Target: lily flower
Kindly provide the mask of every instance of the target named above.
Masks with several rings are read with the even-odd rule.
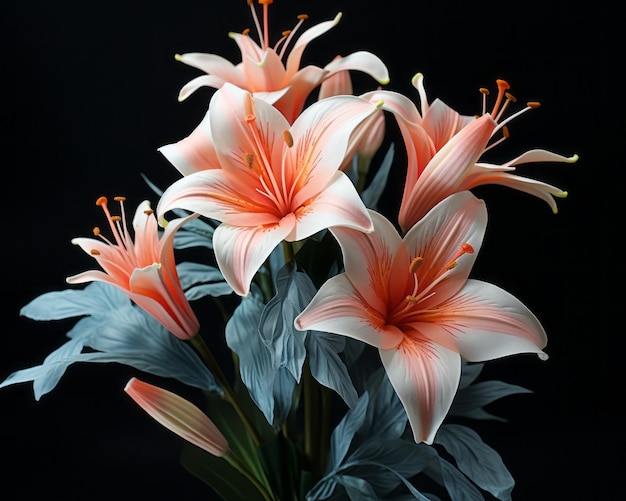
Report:
[[[508,124],[522,114],[541,105],[537,102],[528,102],[525,107],[509,116],[504,116],[511,104],[516,102],[516,98],[508,92],[509,84],[503,80],[497,80],[498,93],[491,112],[486,110],[487,89],[480,89],[483,96],[483,109],[478,118],[461,115],[438,99],[429,105],[423,85],[423,76],[418,73],[412,80],[421,97],[422,114],[408,98],[390,91],[375,91],[362,96],[377,102],[384,99],[383,108],[395,115],[406,146],[408,161],[406,178],[398,220],[404,232],[421,218],[437,203],[451,194],[488,184],[503,185],[535,196],[545,201],[555,214],[558,210],[555,198],[566,198],[567,192],[551,184],[513,174],[518,165],[540,162],[558,162],[573,163],[578,160],[578,155],[567,157],[541,149],[530,150],[499,166],[482,160],[484,154],[509,137]],[[503,135],[494,140],[499,134]]]
[[[324,283],[308,305],[295,319],[296,329],[324,331],[360,340],[377,348],[388,376],[406,411],[416,442],[431,443],[451,405],[460,381],[461,357],[471,362],[479,362],[521,353],[534,353],[544,360],[548,357],[542,350],[547,342],[546,334],[537,319],[518,299],[495,285],[468,278],[486,229],[487,215],[484,203],[466,191],[451,196],[436,206],[402,238],[391,222],[377,212],[370,210],[375,230],[367,234],[347,228],[330,228],[342,249],[345,271]]]
[[[189,442],[201,448],[216,457],[222,457],[229,452],[229,445],[226,438],[209,417],[196,406],[182,397],[171,392],[133,377],[127,383],[124,390],[133,400],[153,418],[163,426]]]
[[[179,93],[178,101],[183,101],[200,87],[207,86],[219,89],[223,84],[228,82],[248,91],[276,106],[285,116],[291,124],[302,110],[309,95],[319,84],[339,71],[348,70],[361,71],[371,76],[381,84],[386,84],[389,80],[388,70],[382,61],[372,53],[365,51],[359,51],[333,61],[323,68],[311,65],[301,68],[301,58],[306,47],[311,41],[327,32],[340,22],[341,12],[332,20],[320,23],[310,28],[295,39],[296,34],[307,19],[308,15],[299,15],[297,24],[292,30],[284,31],[274,47],[270,46],[268,33],[269,25],[269,6],[274,0],[258,0],[263,6],[262,24],[257,14],[253,0],[247,0],[258,35],[259,42],[254,42],[247,29],[242,33],[229,32],[229,37],[237,43],[241,52],[242,61],[235,65],[219,55],[195,52],[177,55],[175,59],[207,73],[193,79],[184,86]],[[291,50],[287,49],[293,40]]]
[[[169,209],[181,208],[221,222],[212,236],[217,263],[226,280],[237,293],[243,296],[248,294],[251,280],[275,247],[284,240],[289,242],[301,240],[331,226],[347,226],[362,231],[371,231],[372,224],[368,213],[353,184],[339,168],[344,159],[352,132],[359,124],[380,108],[356,96],[338,96],[311,104],[291,126],[286,118],[270,104],[231,84],[225,84],[211,99],[208,115],[217,161],[207,169],[190,174],[173,183],[162,195],[157,207],[159,221]]]
[[[111,241],[104,237],[98,227],[94,228],[94,235],[102,239],[86,238],[74,238],[72,242],[94,257],[103,270],[90,270],[66,278],[67,283],[76,284],[97,281],[109,283],[119,288],[134,302],[152,316],[177,337],[184,340],[192,338],[199,330],[199,323],[184,293],[179,280],[174,257],[173,239],[177,230],[187,222],[198,215],[192,215],[171,221],[165,229],[163,236],[159,239],[159,225],[148,201],[144,201],[138,206],[133,220],[134,242],[127,225],[124,207],[124,197],[114,198],[120,203],[121,216],[112,216],[108,207],[107,197],[100,197],[95,203],[103,209],[115,241]]]

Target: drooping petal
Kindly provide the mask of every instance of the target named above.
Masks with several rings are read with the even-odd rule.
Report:
[[[547,336],[542,326],[534,314],[514,296],[495,285],[476,280],[469,280],[459,294],[442,304],[440,322],[450,326],[456,333],[456,343],[462,356],[471,362],[480,362],[520,353],[534,353],[544,360],[548,358],[543,349],[547,343]]]
[[[272,226],[260,226],[247,228],[232,226],[225,224],[220,225],[215,231],[213,238],[216,261],[226,280],[236,293],[245,297],[249,291],[251,281],[255,274],[269,256],[275,247],[280,244],[293,229],[297,219],[293,214],[289,214],[278,223]]]
[[[295,318],[295,327],[300,330],[314,330],[328,332],[342,335],[356,339],[378,348],[389,349],[396,347],[403,340],[403,333],[396,327],[392,325],[381,327],[373,321],[370,315],[371,308],[356,291],[344,273],[332,277],[324,283],[307,307]]]
[[[178,101],[181,102],[185,100],[193,93],[201,87],[210,87],[218,90],[226,81],[214,75],[201,75],[187,82],[180,90],[178,96]]]
[[[176,56],[176,60],[202,71],[209,75],[214,75],[224,82],[228,81],[236,85],[240,84],[240,77],[241,73],[238,67],[223,57],[215,54],[202,53],[196,52],[192,52]]]
[[[193,444],[201,448],[214,456],[221,457],[225,455],[229,449],[228,441],[214,423],[196,406],[187,400],[171,392],[145,382],[141,381],[136,378],[131,378],[124,389],[127,394],[154,419],[168,429]]]
[[[402,344],[394,349],[380,351],[380,356],[390,381],[402,403],[407,413],[415,441],[431,444],[450,407],[456,393],[461,373],[461,360],[459,354],[432,343],[420,342],[406,338]]]
[[[358,51],[345,56],[336,58],[324,67],[324,70],[328,72],[327,78],[339,72],[343,71],[354,70],[363,72],[371,76],[381,84],[385,85],[389,83],[389,75],[387,67],[380,58],[368,51]]]

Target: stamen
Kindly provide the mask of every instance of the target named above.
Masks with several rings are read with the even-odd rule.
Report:
[[[263,25],[264,33],[263,44],[263,48],[266,49],[269,47],[269,5],[273,3],[273,0],[259,0],[259,4],[263,5]]]
[[[101,254],[98,250],[94,249],[93,248],[90,252],[91,255],[95,255],[96,256]]]
[[[293,38],[294,35],[298,30],[301,26],[305,20],[307,20],[309,16],[305,14],[301,14],[297,16],[298,22],[295,27],[287,32],[283,32],[284,36],[286,33],[286,37],[282,39],[278,42],[276,46],[276,51],[281,42],[283,43],[280,53],[277,55],[282,59],[289,43]]]
[[[506,101],[505,101],[497,115],[494,119],[497,123],[511,102],[516,102],[517,100],[513,95],[507,92],[505,92]]]
[[[294,144],[293,137],[288,129],[283,132],[283,134],[285,142],[290,149],[293,145]]]
[[[100,228],[98,227],[94,227],[92,231],[94,235],[95,236],[99,236],[101,232]]]
[[[527,104],[526,104],[528,108],[535,109],[540,107],[540,102],[536,101],[530,101],[532,102],[527,102]]]
[[[486,99],[490,92],[487,88],[483,87],[479,88],[479,91],[482,95],[482,111],[481,115],[484,115],[486,112]]]
[[[150,209],[147,209],[143,211],[143,213],[149,216],[154,214],[154,210]]]

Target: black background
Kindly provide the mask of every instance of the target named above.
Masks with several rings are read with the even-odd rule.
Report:
[[[304,60],[322,66],[337,55],[364,49],[379,55],[391,69],[391,88],[418,99],[409,79],[421,70],[429,93],[468,115],[480,112],[479,86],[494,87],[495,78],[506,78],[519,101],[540,100],[543,106],[511,124],[512,139],[499,149],[505,160],[531,147],[543,147],[565,155],[580,154],[580,162],[521,170],[570,191],[556,216],[539,200],[504,188],[490,187],[476,191],[487,203],[492,221],[474,275],[512,291],[535,312],[549,333],[548,362],[523,355],[487,363],[487,375],[530,388],[535,393],[510,397],[493,408],[510,422],[479,424],[480,436],[500,453],[516,480],[513,500],[574,499],[611,499],[618,497],[624,450],[623,372],[624,352],[621,293],[624,276],[620,195],[623,189],[623,97],[619,73],[624,64],[618,15],[601,2],[582,4],[552,0],[499,3],[389,0],[376,3],[318,0],[311,2],[277,0],[272,6],[273,35],[292,26],[296,14],[310,13],[309,26],[343,12],[341,24],[308,46]],[[163,187],[178,175],[155,148],[186,136],[203,117],[211,91],[203,88],[182,104],[175,100],[180,87],[200,72],[175,61],[173,54],[194,51],[215,53],[239,62],[239,51],[226,34],[252,25],[245,1],[166,1],[49,2],[37,0],[9,3],[2,7],[3,154],[3,326],[0,342],[0,380],[16,370],[38,364],[63,341],[67,326],[19,318],[19,308],[41,293],[65,288],[65,277],[93,266],[91,260],[69,242],[73,236],[87,236],[102,217],[94,202],[99,195],[126,195],[132,208],[143,198],[155,198],[139,176],[143,172]],[[45,493],[67,499],[108,499],[118,495],[157,499],[211,499],[211,492],[178,465],[179,439],[150,419],[122,391],[127,379],[139,373],[127,366],[90,364],[71,366],[56,389],[35,403],[30,383],[0,389],[0,442],[3,460],[0,478],[4,499],[30,499]],[[223,342],[223,332],[216,331],[216,344]],[[356,79],[369,87],[375,82]]]

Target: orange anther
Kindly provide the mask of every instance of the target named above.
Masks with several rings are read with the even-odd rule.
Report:
[[[98,250],[94,249],[93,248],[90,252],[91,255],[100,255],[100,252]]]
[[[532,102],[527,102],[527,106],[530,108],[535,109],[540,107],[540,102],[536,101],[530,101]]]
[[[285,142],[290,149],[293,145],[294,141],[293,142],[293,137],[288,129],[283,132]]]
[[[409,266],[409,273],[415,273],[417,270],[422,264],[424,260],[421,256],[416,256],[411,262]]]

